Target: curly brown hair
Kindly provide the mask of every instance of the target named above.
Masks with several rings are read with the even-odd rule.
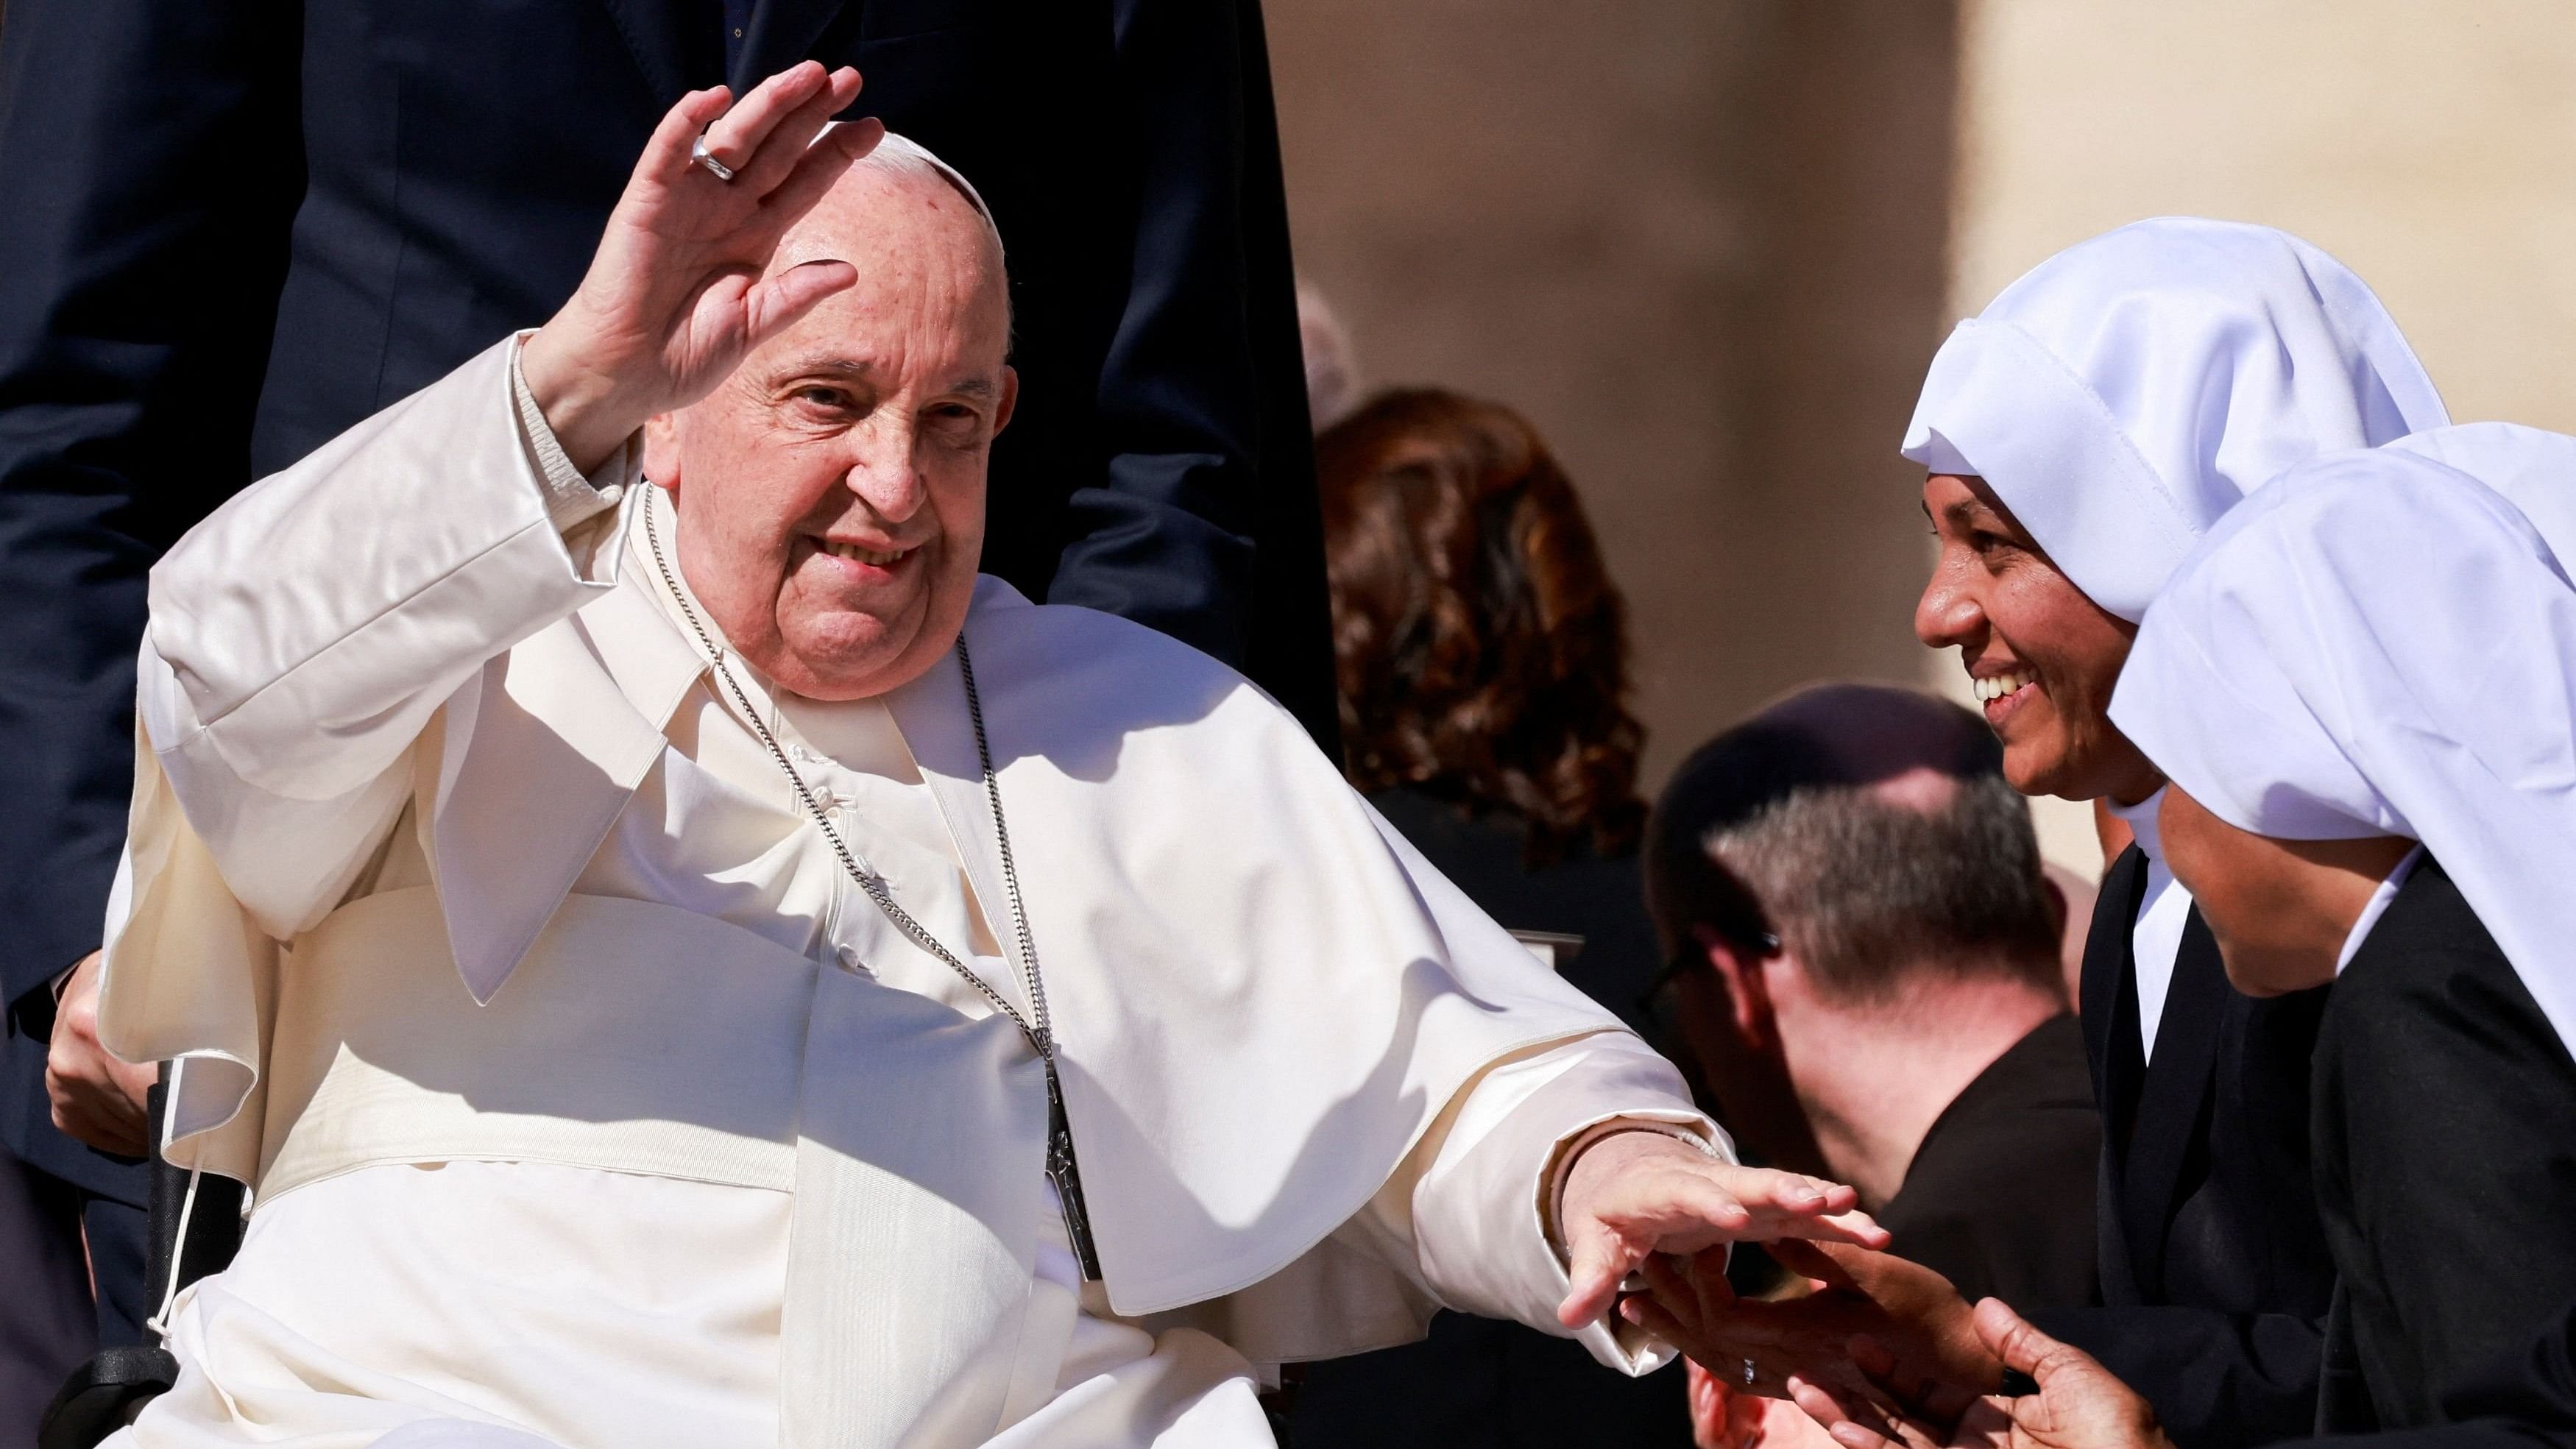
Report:
[[[1406,785],[1456,802],[1472,814],[1505,809],[1526,820],[1529,862],[1543,864],[1584,840],[1603,856],[1633,850],[1646,813],[1635,787],[1643,729],[1629,712],[1625,610],[1570,483],[1530,423],[1506,407],[1435,389],[1400,389],[1381,394],[1316,440],[1347,775],[1365,793]]]

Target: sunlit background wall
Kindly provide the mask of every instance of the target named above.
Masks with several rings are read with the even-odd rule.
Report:
[[[2373,283],[2417,345],[2457,420],[2504,418],[2576,430],[2576,5],[2551,0],[1604,0],[1267,0],[1299,265],[1344,314],[1370,382],[1438,382],[1515,403],[1548,433],[1583,491],[1635,613],[1653,782],[1687,749],[1766,698],[1815,677],[1856,676],[1958,685],[1957,666],[1912,642],[1909,612],[1928,557],[1911,468],[1893,457],[1922,367],[1951,322],[2058,247],[2136,217],[2184,211],[2282,225],[2335,252]],[[2083,812],[2041,812],[2050,855],[2087,872],[2101,864]]]

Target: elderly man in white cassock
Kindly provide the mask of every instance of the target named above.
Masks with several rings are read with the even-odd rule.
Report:
[[[135,804],[100,1006],[104,1039],[128,1060],[181,1059],[167,1149],[174,1161],[249,1182],[254,1204],[237,1261],[164,1307],[182,1380],[120,1437],[131,1445],[1266,1445],[1257,1393],[1275,1365],[1407,1340],[1442,1303],[1576,1333],[1611,1367],[1641,1373],[1670,1354],[1609,1310],[1650,1253],[1713,1270],[1730,1240],[1794,1235],[1881,1244],[1848,1188],[1740,1166],[1665,1063],[1536,963],[1376,820],[1280,709],[1218,663],[1112,616],[1031,603],[977,571],[987,448],[1015,403],[1002,249],[964,178],[868,121],[826,128],[859,79],[805,66],[744,97],[692,94],[660,124],[577,294],[560,313],[239,496],[154,571]]]

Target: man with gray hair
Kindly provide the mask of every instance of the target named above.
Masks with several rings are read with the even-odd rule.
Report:
[[[1650,903],[1671,961],[1659,1004],[1717,1106],[1750,1150],[1775,1165],[1847,1180],[1893,1237],[1892,1251],[1939,1270],[1971,1300],[1993,1293],[2019,1304],[2082,1305],[2094,1294],[2093,1192],[2098,1136],[2082,1042],[2057,964],[2061,907],[2044,877],[2025,803],[2002,778],[1999,745],[1966,710],[1907,690],[1845,683],[1811,688],[1774,705],[1698,750],[1680,769],[1656,806],[1645,849]]]
[[[99,1036],[124,1061],[177,1060],[166,1157],[254,1188],[240,1255],[162,1308],[180,1378],[115,1441],[123,1449],[298,1443],[418,1449],[783,1445],[793,1449],[1247,1449],[1272,1439],[1256,1394],[1278,1365],[1406,1340],[1443,1304],[1550,1327],[1632,1374],[1672,1356],[1613,1307],[1650,1254],[1714,1267],[1730,1242],[1797,1234],[1883,1245],[1849,1187],[1741,1164],[1666,1063],[1479,913],[1364,805],[1288,713],[1228,667],[1154,630],[979,577],[990,445],[1016,409],[1000,239],[965,178],[867,122],[824,129],[857,95],[857,73],[803,64],[748,94],[692,93],[655,130],[576,295],[561,310],[230,500],[155,567],[141,671],[136,799],[108,928]]]

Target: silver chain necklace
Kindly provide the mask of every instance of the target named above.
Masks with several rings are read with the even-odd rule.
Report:
[[[1085,1281],[1097,1281],[1101,1275],[1087,1217],[1058,1071],[1051,1019],[1015,865],[968,646],[961,631],[956,646],[984,784],[993,819],[1032,1020],[954,952],[938,940],[895,900],[882,876],[862,867],[725,663],[722,652],[683,591],[662,549],[650,499],[641,511],[655,565],[716,673],[832,848],[842,868],[899,931],[973,987],[1018,1029],[1043,1064],[1049,1107],[1048,1142],[1044,1170],[1059,1199],[1069,1241]]]

